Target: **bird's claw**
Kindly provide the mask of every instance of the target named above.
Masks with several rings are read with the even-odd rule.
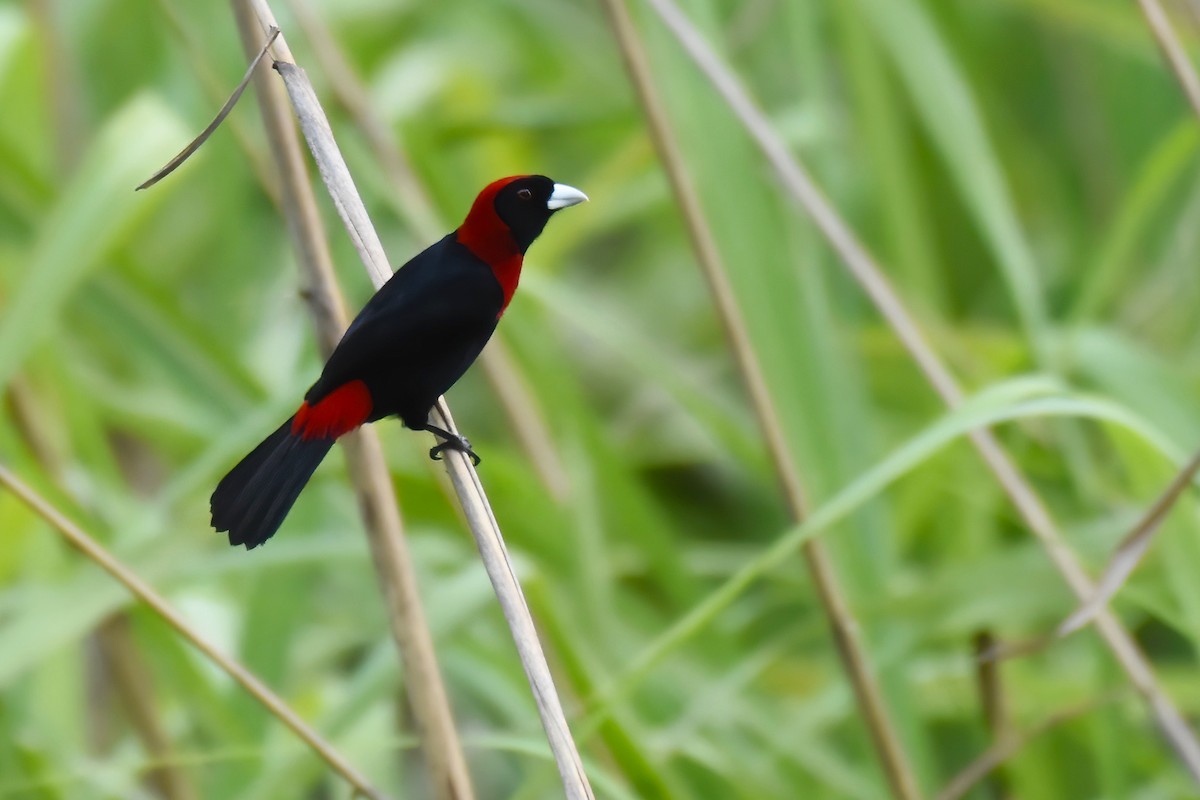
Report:
[[[464,437],[451,435],[445,438],[446,439],[429,450],[429,457],[436,462],[442,460],[441,453],[446,450],[456,450],[465,454],[471,458],[474,466],[478,466],[482,459],[472,450],[469,440]]]

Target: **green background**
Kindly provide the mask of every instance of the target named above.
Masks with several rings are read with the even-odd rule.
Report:
[[[931,795],[989,744],[970,649],[980,631],[1013,640],[1045,633],[1072,610],[1073,598],[961,431],[973,421],[1005,417],[998,434],[1094,575],[1200,438],[1199,131],[1133,0],[689,0],[685,7],[871,252],[973,399],[969,411],[951,417],[724,106],[648,8],[635,0],[632,9],[814,510],[838,501],[846,512],[823,531],[919,783]],[[484,184],[507,173],[541,172],[587,191],[592,202],[556,217],[533,249],[501,332],[557,450],[570,493],[557,499],[537,474],[487,380],[475,369],[448,395],[460,426],[484,457],[481,475],[511,547],[573,723],[605,717],[580,743],[600,798],[879,798],[888,792],[800,556],[771,550],[793,528],[719,322],[599,3],[552,0],[349,1],[317,7],[449,231]],[[403,797],[430,797],[403,702],[403,684],[341,454],[335,449],[267,548],[236,552],[208,527],[207,497],[222,473],[295,408],[320,366],[284,221],[255,171],[272,165],[251,93],[192,161],[150,191],[132,191],[207,123],[245,68],[229,6],[167,0],[0,1],[0,458],[169,597],[201,631],[256,672],[382,788]],[[115,612],[125,612],[153,706],[190,790],[200,798],[346,797],[349,791],[273,719],[12,497],[0,491],[0,798],[149,797],[142,775],[151,762],[107,676],[94,631]],[[480,798],[561,796],[527,686],[488,582],[425,436],[379,424],[445,677]],[[1064,711],[1079,712],[1026,744],[974,798],[1172,798],[1196,793],[1108,651],[1091,629],[1001,669],[1006,709],[1019,732]],[[1186,494],[1114,607],[1185,714],[1200,715],[1200,557],[1195,496]],[[297,58],[313,80],[395,265],[432,241],[333,94],[308,42],[281,1],[275,8]],[[321,191],[341,282],[354,308],[369,296],[369,282]],[[714,594],[749,563],[763,567],[737,590]],[[1194,17],[1174,20],[1193,41]]]

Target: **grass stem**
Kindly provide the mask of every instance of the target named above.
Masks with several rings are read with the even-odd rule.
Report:
[[[723,263],[654,83],[649,63],[623,0],[605,0],[604,4],[627,69],[639,97],[657,151],[682,214],[695,253],[713,296],[794,522],[801,523],[807,516],[807,506],[799,472],[788,447],[780,420]],[[804,542],[802,553],[830,623],[837,649],[855,692],[866,725],[894,796],[905,799],[921,797],[916,777],[891,720],[881,690],[869,666],[857,624],[823,544],[817,538]]]

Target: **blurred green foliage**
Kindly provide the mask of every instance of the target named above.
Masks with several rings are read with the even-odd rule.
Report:
[[[948,416],[892,335],[776,183],[736,122],[646,8],[632,3],[808,490],[908,752],[930,794],[989,744],[969,647],[977,631],[1015,638],[1044,632],[1072,610],[1072,598],[964,438],[966,426],[990,420],[1093,571],[1200,440],[1197,128],[1132,2],[1122,0],[690,0],[684,7],[743,78],[837,207],[877,255],[933,342],[978,399]],[[447,222],[459,219],[477,190],[497,175],[538,171],[585,189],[594,201],[555,220],[534,249],[502,331],[565,463],[571,496],[555,502],[520,448],[490,387],[475,371],[450,393],[459,423],[486,458],[480,472],[516,557],[600,797],[881,798],[886,790],[806,572],[721,330],[598,4],[544,0],[401,2],[355,0],[318,7]],[[257,672],[383,788],[405,798],[429,796],[402,701],[402,682],[340,454],[323,466],[274,541],[253,553],[233,551],[208,527],[207,497],[220,474],[292,409],[319,369],[284,223],[251,165],[268,162],[256,112],[246,101],[188,165],[149,192],[132,191],[209,120],[245,66],[228,6],[160,0],[0,1],[0,457],[177,603],[194,624]],[[150,758],[109,688],[93,632],[113,612],[127,610],[172,757],[199,798],[343,797],[344,789],[277,723],[4,492],[0,496],[0,798],[140,798]],[[557,797],[556,779],[508,632],[424,438],[385,422],[380,427],[420,571],[421,588],[481,799]],[[1087,711],[1031,741],[1002,770],[1015,797],[1172,798],[1195,793],[1132,691],[1102,702],[1126,682],[1099,640],[1089,631],[1002,669],[1007,710],[1018,730],[1080,703]],[[1200,717],[1197,502],[1186,496],[1116,606],[1184,713]],[[276,9],[295,53],[325,96],[337,136],[396,264],[429,242],[415,233],[281,1]],[[340,276],[355,307],[370,287],[326,202]]]

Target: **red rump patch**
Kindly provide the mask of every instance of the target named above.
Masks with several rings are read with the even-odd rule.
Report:
[[[504,300],[501,312],[507,307],[517,287],[523,262],[523,257],[507,226],[496,213],[494,205],[496,194],[511,182],[526,177],[522,175],[504,178],[491,183],[480,192],[465,220],[456,233],[457,240],[479,258],[491,267],[503,291]]]
[[[304,402],[294,416],[290,432],[304,439],[335,439],[364,423],[370,414],[373,404],[368,388],[362,380],[354,380],[342,385],[313,405]]]

